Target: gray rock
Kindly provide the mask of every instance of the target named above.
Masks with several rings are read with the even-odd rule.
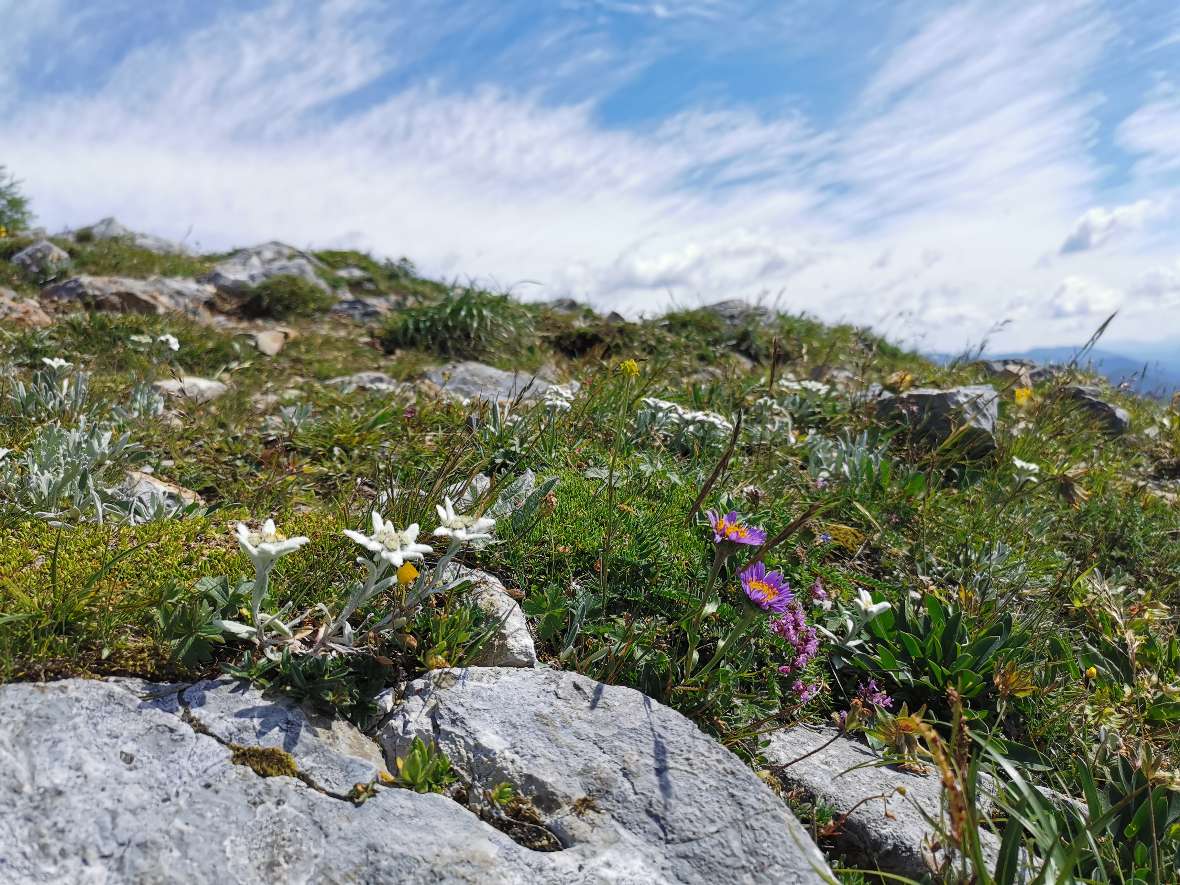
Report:
[[[467,578],[470,582],[468,590],[474,602],[494,623],[493,631],[473,662],[473,666],[490,667],[534,667],[537,663],[535,647],[525,616],[519,605],[507,592],[501,581],[491,574],[452,563],[445,572],[445,581]]]
[[[1116,436],[1127,432],[1131,426],[1130,414],[1126,410],[1103,399],[1100,391],[1097,387],[1075,386],[1064,387],[1061,394],[1077,405],[1080,410],[1092,418],[1106,433]]]
[[[372,784],[385,769],[384,759],[377,745],[346,721],[319,715],[283,695],[267,696],[246,682],[224,678],[200,682],[186,689],[179,697],[189,718],[224,744],[253,747],[278,748],[290,754],[301,772],[312,780],[317,788],[346,797],[355,784]]]
[[[396,380],[384,373],[375,372],[362,372],[347,376],[330,379],[325,383],[339,388],[342,392],[347,393],[357,390],[413,395],[413,389],[410,385]]]
[[[158,478],[151,474],[142,471],[128,470],[119,490],[130,500],[138,501],[149,508],[156,500],[161,500],[170,507],[184,507],[194,504],[204,504],[203,500],[196,492]]]
[[[362,268],[353,266],[349,266],[332,271],[336,277],[352,282],[370,280],[370,274]]]
[[[942,819],[942,786],[936,771],[918,774],[883,765],[880,757],[871,748],[847,738],[837,738],[831,745],[812,756],[777,770],[824,744],[836,734],[831,729],[815,730],[801,726],[771,734],[763,751],[772,771],[786,790],[800,789],[811,798],[830,807],[835,814],[849,814],[836,840],[836,847],[852,866],[874,868],[920,880],[946,858],[944,854],[932,852],[933,845],[942,843],[922,812],[936,821]],[[990,865],[994,865],[1000,840],[988,830],[979,835]],[[894,794],[886,800],[875,798],[891,792],[898,786],[905,788],[905,796]]]
[[[395,302],[387,296],[360,296],[349,293],[342,296],[338,302],[330,309],[330,313],[355,320],[359,322],[367,322],[383,318],[395,308]]]
[[[579,314],[588,313],[593,313],[592,308],[572,298],[565,297],[548,300],[545,304],[555,312]]]
[[[165,396],[180,397],[199,403],[205,403],[222,396],[228,389],[227,385],[218,381],[192,376],[185,376],[179,379],[165,379],[154,382],[153,387]]]
[[[35,299],[22,299],[9,289],[0,286],[0,328],[43,328],[51,325],[52,321],[50,317]]]
[[[487,515],[497,519],[508,516],[522,505],[535,490],[537,485],[536,474],[530,469],[526,469],[520,475],[501,485],[496,501],[487,508]],[[491,487],[491,479],[486,474],[480,473],[474,475],[469,482],[459,482],[449,486],[444,493],[453,499],[456,510],[462,513],[469,509],[486,496]]]
[[[54,274],[67,267],[71,263],[69,254],[48,240],[41,240],[14,254],[10,261],[31,276],[44,277]]]
[[[261,778],[246,766],[231,764],[231,750],[213,737],[194,730],[177,706],[175,687],[155,687],[133,680],[114,682],[71,680],[47,684],[0,685],[0,880],[8,885],[178,883],[198,885],[261,885],[278,882],[305,883],[548,883],[612,881],[596,870],[580,867],[565,852],[539,853],[525,849],[447,797],[386,788],[360,806],[334,798],[289,777]]]
[[[274,356],[281,352],[288,339],[288,332],[272,329],[259,331],[253,334],[254,344],[259,352],[267,356]]]
[[[270,242],[257,246],[240,250],[214,267],[212,271],[200,278],[202,282],[210,283],[220,292],[233,296],[245,295],[253,287],[272,278],[280,276],[297,276],[329,292],[328,286],[320,277],[316,270],[323,265],[312,256],[285,244]]]
[[[389,760],[404,755],[414,737],[436,742],[463,776],[486,788],[505,781],[515,785],[566,848],[561,853],[606,881],[688,883],[789,883],[830,881],[832,876],[821,854],[785,806],[746,766],[679,714],[629,688],[604,685],[581,675],[540,669],[470,668],[436,671],[408,685],[404,702],[377,734]]]
[[[989,376],[999,379],[1001,384],[1008,385],[1031,386],[1056,377],[1061,371],[1060,367],[1049,365],[1041,365],[1032,360],[1019,358],[1001,359],[981,360],[976,363]]]
[[[913,438],[935,447],[946,441],[961,428],[955,444],[966,457],[981,457],[996,449],[994,433],[998,412],[998,393],[987,384],[946,389],[916,388],[898,395],[882,394],[878,401],[878,413],[884,418],[897,420],[909,426]]]
[[[156,236],[130,230],[112,217],[107,217],[92,225],[78,229],[71,234],[75,242],[113,240],[125,240],[140,248],[160,254],[184,254],[188,251],[181,244]]]
[[[540,377],[519,372],[508,372],[478,362],[464,361],[432,369],[427,373],[427,379],[448,394],[463,400],[483,399],[496,401],[531,400],[541,397],[553,383]],[[567,385],[576,391],[579,386],[575,381]]]
[[[138,279],[82,275],[48,287],[42,291],[43,297],[54,300],[79,303],[93,309],[106,311],[147,314],[160,314],[179,312],[200,319],[207,318],[206,306],[216,293],[212,287],[189,279],[157,277]]]

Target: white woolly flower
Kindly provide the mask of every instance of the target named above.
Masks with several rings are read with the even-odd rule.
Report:
[[[179,350],[180,345],[178,339],[174,336],[170,334],[162,334],[155,340],[159,343],[165,344],[171,351],[176,352]]]
[[[288,538],[276,530],[274,520],[268,519],[259,531],[252,531],[244,524],[238,522],[236,532],[239,544],[259,572],[266,572],[277,559],[297,550],[310,540],[302,536]]]
[[[1013,456],[1012,463],[1018,474],[1018,478],[1022,480],[1035,481],[1040,472],[1040,468],[1037,464],[1024,461]]]
[[[433,552],[429,545],[417,543],[419,532],[419,526],[416,522],[400,532],[392,522],[386,522],[375,510],[372,514],[373,533],[367,535],[351,530],[344,530],[345,535],[385,561],[399,568],[408,560],[423,560],[424,554]]]
[[[61,370],[71,367],[72,363],[61,358],[55,357],[51,358],[42,358],[43,364],[55,372]]]
[[[444,497],[444,504],[435,506],[441,523],[434,531],[434,536],[449,537],[464,543],[473,541],[490,539],[496,521],[490,518],[465,516],[456,514],[451,497]]]
[[[871,594],[862,588],[858,588],[855,604],[860,611],[863,617],[864,623],[868,623],[891,608],[891,603],[884,601],[874,604]]]

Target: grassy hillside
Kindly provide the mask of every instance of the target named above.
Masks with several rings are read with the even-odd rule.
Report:
[[[229,670],[365,719],[376,692],[434,667],[460,665],[476,652],[489,625],[455,587],[418,599],[447,540],[431,536],[445,490],[486,474],[492,485],[470,508],[497,518],[493,543],[456,546],[458,560],[496,574],[521,600],[545,663],[636,688],[684,713],[757,768],[761,733],[802,721],[825,722],[852,709],[875,743],[919,763],[942,764],[929,735],[954,744],[957,755],[943,775],[972,796],[972,759],[996,768],[1013,787],[1007,830],[1064,875],[1108,881],[1167,881],[1176,858],[1180,751],[1180,652],[1174,612],[1180,601],[1180,416],[1173,406],[1106,392],[1131,413],[1132,431],[1112,437],[1062,392],[1074,379],[1063,375],[1030,389],[995,382],[975,366],[938,367],[863,330],[785,314],[726,317],[704,308],[628,323],[420,279],[412,268],[339,252],[321,254],[328,282],[344,267],[367,268],[372,292],[400,299],[388,319],[367,325],[324,315],[287,321],[296,336],[273,358],[254,350],[245,323],[206,325],[178,317],[66,312],[47,329],[0,331],[0,599],[0,680],[115,674],[174,680]],[[952,440],[933,447],[886,417],[870,391],[991,383],[1001,392],[994,451],[974,461]],[[413,383],[428,366],[469,358],[581,385],[530,403],[464,404],[409,382],[403,392],[342,390],[326,381],[365,370]],[[433,552],[415,565],[425,578],[392,582],[353,611],[350,654],[306,653],[365,578],[345,529],[370,534],[373,509],[400,529],[417,522]],[[265,519],[308,542],[275,563],[258,610],[300,621],[262,654],[252,602],[255,573],[233,534],[239,520],[256,531]],[[197,492],[205,505],[128,520],[99,502],[132,466]],[[121,244],[70,244],[76,271],[135,276],[201,274],[214,258],[162,257]],[[199,375],[228,383],[228,394],[205,404],[159,401],[145,384],[177,375]],[[795,598],[782,617],[751,604],[740,574],[758,558]],[[1092,802],[1089,825],[1020,793],[1021,783],[1047,785]],[[735,516],[768,544],[718,544],[708,512]],[[500,494],[527,470],[537,475],[537,492],[506,508]],[[32,295],[32,283],[0,259],[0,282]]]

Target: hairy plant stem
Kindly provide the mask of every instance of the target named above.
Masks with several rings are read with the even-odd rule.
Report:
[[[701,671],[692,676],[687,682],[691,683],[699,681],[708,675],[718,664],[733,641],[741,634],[745,632],[761,612],[751,607],[747,607],[744,613],[728,636],[719,642],[713,656]]]

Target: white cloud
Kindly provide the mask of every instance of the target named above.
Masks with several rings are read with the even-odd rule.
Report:
[[[560,101],[547,78],[526,73],[562,57],[553,32],[534,34],[493,61],[498,71],[514,59],[523,81],[456,85],[454,75],[426,81],[417,73],[426,57],[452,51],[480,10],[465,5],[431,16],[431,4],[398,6],[398,15],[376,0],[307,4],[281,0],[247,13],[228,9],[187,36],[142,45],[86,92],[28,95],[5,115],[4,159],[26,182],[42,220],[51,227],[84,224],[111,213],[135,227],[219,249],[275,237],[299,244],[348,244],[414,260],[429,273],[538,284],[519,289],[534,298],[574,293],[606,308],[651,313],[670,303],[781,293],[784,307],[878,328],[949,351],[1016,312],[1038,344],[1075,336],[1077,324],[1143,271],[1108,256],[1107,286],[1064,286],[1053,270],[1036,264],[1094,199],[1097,170],[1084,149],[1094,100],[1082,86],[1110,31],[1106,19],[1087,3],[963,4],[920,20],[905,43],[889,47],[852,109],[821,124],[794,108],[774,114],[698,105],[646,127],[608,128],[598,120],[599,101],[620,81],[604,74],[602,91]],[[579,49],[559,77],[594,82],[605,66],[642,67],[642,47],[629,57],[603,35],[570,28]],[[722,8],[704,2],[675,8],[685,14]]]
[[[1136,305],[1151,309],[1180,306],[1180,260],[1173,264],[1154,267],[1142,273],[1130,291]]]
[[[1139,174],[1145,176],[1180,170],[1180,92],[1165,82],[1150,100],[1126,118],[1119,126],[1117,132],[1118,142],[1124,149],[1138,157],[1136,169]]]
[[[1091,208],[1079,218],[1060,248],[1061,254],[1089,251],[1103,245],[1121,232],[1138,230],[1150,219],[1161,214],[1162,207],[1146,199],[1108,210],[1101,207]]]
[[[1079,276],[1067,276],[1060,284],[1053,294],[1049,302],[1049,307],[1052,315],[1057,318],[1091,320],[1100,320],[1117,309],[1123,301],[1123,293]]]

